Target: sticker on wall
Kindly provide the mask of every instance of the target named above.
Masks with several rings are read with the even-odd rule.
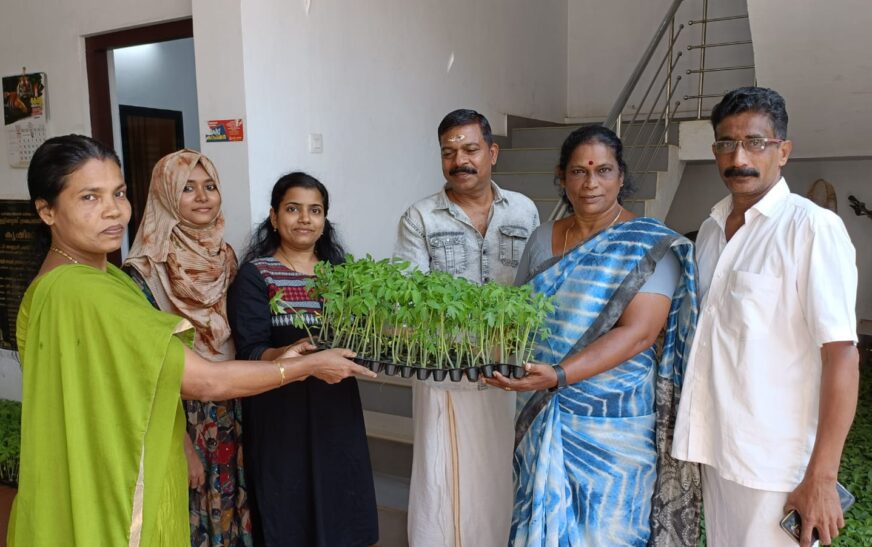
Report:
[[[206,134],[206,142],[235,142],[244,140],[244,128],[243,119],[227,119],[223,120],[208,120],[208,131]]]

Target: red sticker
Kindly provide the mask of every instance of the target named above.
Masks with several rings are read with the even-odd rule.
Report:
[[[244,138],[244,125],[242,119],[228,119],[224,120],[208,120],[208,132],[206,135],[206,142],[231,142],[242,141]]]

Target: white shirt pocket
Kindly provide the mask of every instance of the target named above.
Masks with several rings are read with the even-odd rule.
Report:
[[[749,339],[755,339],[771,336],[782,283],[782,277],[734,270],[730,275],[724,298],[725,312],[722,316],[726,328],[735,332],[740,338]]]

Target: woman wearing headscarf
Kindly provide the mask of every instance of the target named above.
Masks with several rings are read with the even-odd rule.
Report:
[[[234,250],[223,240],[224,228],[219,177],[214,165],[207,157],[194,150],[184,149],[163,157],[154,167],[143,219],[124,269],[137,283],[156,308],[189,319],[195,330],[194,351],[211,362],[233,359],[235,352],[226,313],[226,291],[236,272],[237,262]],[[241,408],[238,398],[226,401],[184,401],[187,420],[185,451],[188,466],[191,545],[195,547],[251,545],[251,526],[244,478],[241,442]]]

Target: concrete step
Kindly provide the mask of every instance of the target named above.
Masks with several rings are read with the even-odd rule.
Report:
[[[631,212],[637,216],[645,216],[645,200],[640,200],[628,199],[624,200],[623,207]]]
[[[377,504],[380,507],[385,507],[405,512],[407,510],[409,498],[409,478],[399,477],[386,473],[374,472],[374,481]]]
[[[559,202],[559,198],[551,198],[547,199],[533,199],[538,211],[541,222],[544,222],[549,218],[553,211],[557,206]]]
[[[407,512],[409,496],[409,479],[398,477],[382,473],[374,473],[374,482],[377,504],[380,537],[378,544],[382,547],[404,547],[408,546],[407,531]]]
[[[494,171],[496,173],[542,173],[547,172],[554,173],[559,160],[559,148],[511,148],[501,150]],[[668,166],[668,149],[664,146],[646,147],[639,146],[624,148],[624,159],[630,171],[639,170],[666,170]]]
[[[379,378],[371,381],[359,381],[358,383],[363,409],[370,411],[408,417],[412,417],[412,393],[410,385],[383,381]]]
[[[407,515],[406,511],[401,511],[388,508],[378,507],[378,520],[380,537],[378,543],[379,547],[408,547],[407,524]]]
[[[366,410],[363,411],[367,437],[389,441],[402,444],[407,444],[411,445],[413,441],[413,425],[411,417],[401,416]]]
[[[493,180],[502,188],[522,193],[534,200],[541,199],[551,199],[559,197],[559,189],[553,172],[525,173],[507,172],[509,173],[492,173]]]
[[[583,125],[572,125],[548,127],[530,127],[513,129],[511,142],[513,148],[534,148],[538,147],[549,148],[559,148],[570,133]],[[621,139],[625,146],[642,143],[645,138],[650,137],[656,125],[652,122],[647,124],[637,122],[633,124],[626,123],[622,125]],[[669,129],[669,142],[678,143],[678,123],[671,123]],[[663,125],[656,126],[655,136],[661,135],[663,131]]]

